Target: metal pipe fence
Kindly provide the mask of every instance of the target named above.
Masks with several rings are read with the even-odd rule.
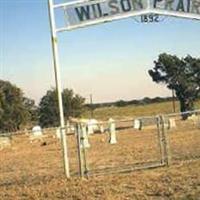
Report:
[[[85,170],[80,172],[81,176],[88,176],[97,174],[116,173],[130,171],[137,169],[142,169],[163,166],[168,163],[167,146],[167,142],[165,133],[163,133],[162,118],[161,116],[158,116],[150,118],[143,118],[142,123],[150,120],[148,127],[141,130],[134,130],[134,120],[120,120],[111,122],[116,124],[114,128],[110,125],[105,123],[108,127],[106,134],[86,135],[82,129],[84,125],[79,123],[80,130],[76,132],[79,134],[80,142],[80,169]],[[115,142],[111,144],[113,131],[115,134]],[[86,141],[88,139],[91,147],[85,147]]]
[[[148,116],[122,120],[115,120],[111,119],[107,121],[101,121],[89,123],[83,120],[70,121],[65,128],[68,135],[67,140],[68,151],[70,171],[70,176],[90,177],[88,176],[128,172],[141,169],[148,169],[157,167],[173,165],[177,163],[200,159],[200,110],[190,112],[169,114],[153,116]],[[1,157],[5,159],[1,164],[0,171],[4,176],[3,182],[12,182],[11,178],[13,173],[18,173],[21,181],[25,177],[29,180],[34,179],[34,175],[39,179],[43,177],[52,176],[61,176],[63,173],[60,127],[54,127],[52,128],[42,129],[42,135],[37,135],[34,139],[32,130],[27,130],[11,133],[6,133],[0,134],[0,148],[2,143],[0,150]],[[187,114],[187,119],[182,117]],[[10,146],[6,144],[10,141]]]

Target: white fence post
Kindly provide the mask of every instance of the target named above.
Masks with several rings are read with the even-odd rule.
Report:
[[[86,124],[82,123],[81,126],[81,133],[82,141],[81,148],[89,148],[90,146],[88,139],[87,128]]]
[[[164,116],[162,116],[164,115],[160,116],[161,126],[162,137],[163,147],[164,152],[163,153],[164,157],[164,161],[167,166],[171,165],[170,164],[171,159],[170,156],[170,149],[169,144],[167,131],[165,127],[165,121],[166,121]]]
[[[77,139],[77,146],[78,154],[79,168],[79,172],[81,177],[85,176],[84,175],[83,162],[83,154],[81,148],[81,128],[80,124],[77,123],[75,127],[75,131]]]
[[[116,144],[117,143],[116,136],[116,129],[115,122],[111,117],[109,120],[109,133],[110,137],[109,142],[111,144]]]

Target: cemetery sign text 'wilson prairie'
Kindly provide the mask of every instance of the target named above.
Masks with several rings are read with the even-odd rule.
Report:
[[[102,22],[108,21],[117,17],[117,19],[122,18],[133,16],[138,14],[138,15],[148,13],[152,13],[157,10],[164,11],[180,13],[187,13],[198,15],[200,15],[200,0],[90,0],[92,1],[82,2],[76,3],[76,1],[69,6],[64,7],[65,13],[67,15],[68,25],[72,27],[74,26],[87,24],[89,22],[97,23]],[[144,11],[144,13],[141,12]]]
[[[95,21],[102,20],[106,20],[118,16],[120,16],[120,18],[126,17],[128,15],[133,13],[137,13],[138,11],[145,10],[147,7],[147,0],[96,0],[92,1],[90,1],[86,3],[75,4],[65,8],[65,12],[67,15],[69,25],[72,26],[80,24],[84,24],[88,22]]]

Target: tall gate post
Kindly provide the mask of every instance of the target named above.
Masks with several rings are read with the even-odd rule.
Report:
[[[83,161],[83,157],[81,145],[81,127],[79,123],[76,124],[76,128],[77,144],[78,155],[79,169],[79,173],[81,177],[84,177]]]
[[[156,117],[157,122],[157,126],[158,138],[159,142],[158,140],[159,144],[159,146],[161,158],[161,164],[164,164],[165,162],[164,156],[165,158],[164,154],[164,150],[163,139],[162,134],[163,136],[161,126],[162,126],[161,119],[161,117],[159,116]]]
[[[79,172],[81,177],[87,176],[88,178],[88,170],[87,161],[86,148],[89,148],[85,146],[83,131],[82,127],[82,123],[77,123],[76,127],[77,143],[78,154],[79,166]]]
[[[170,164],[170,155],[169,140],[167,130],[165,126],[165,118],[162,114],[162,116],[160,116],[161,126],[162,137],[164,150],[164,160],[166,165],[169,166]]]
[[[63,107],[61,85],[60,71],[59,62],[58,52],[58,48],[57,41],[58,43],[57,36],[55,23],[54,8],[53,0],[48,0],[49,15],[51,31],[52,46],[53,54],[54,69],[55,75],[56,88],[58,97],[59,110],[60,120],[61,135],[62,147],[63,157],[64,171],[67,178],[71,177],[70,176],[69,167],[68,153],[66,137],[65,130],[65,125]]]

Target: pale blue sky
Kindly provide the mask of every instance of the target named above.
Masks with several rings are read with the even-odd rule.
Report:
[[[162,22],[155,24],[146,24],[138,23],[131,19],[122,20],[109,23],[62,33],[59,34],[59,47],[61,66],[62,83],[63,87],[73,88],[78,93],[87,98],[93,92],[94,101],[98,102],[111,101],[121,99],[130,99],[141,98],[147,96],[166,96],[171,93],[163,86],[159,86],[152,82],[148,74],[148,69],[153,68],[153,62],[157,57],[159,53],[165,52],[182,56],[189,54],[193,56],[200,56],[200,21],[195,21],[168,17]],[[51,44],[47,4],[47,0],[0,0],[0,78],[8,80],[21,87],[26,95],[38,101],[45,93],[47,89],[54,87],[54,75],[52,61]]]

